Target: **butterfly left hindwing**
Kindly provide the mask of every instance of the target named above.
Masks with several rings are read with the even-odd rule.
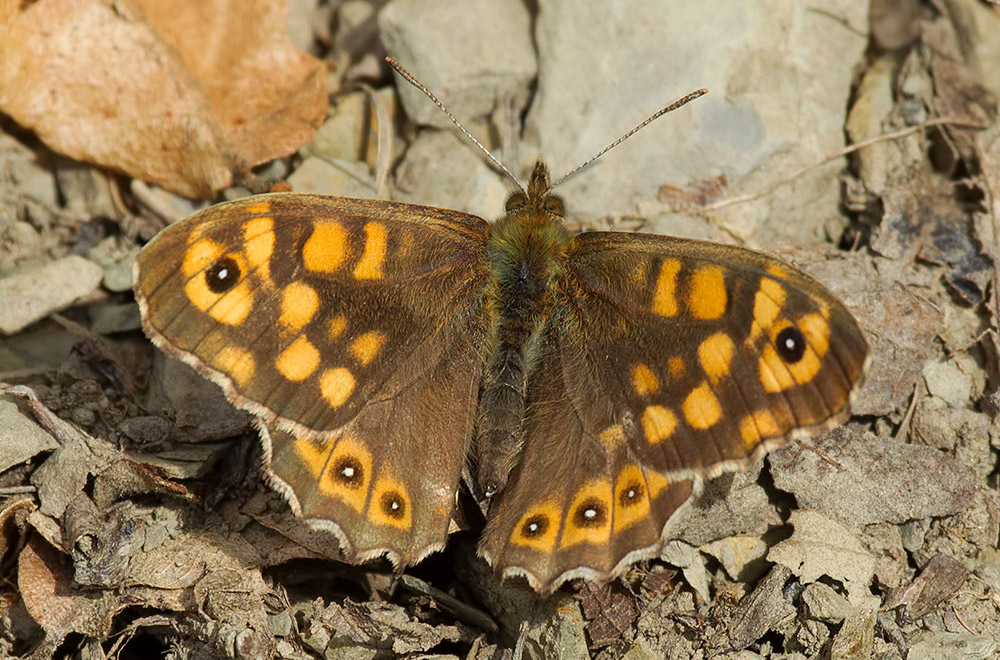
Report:
[[[482,254],[488,225],[474,216],[427,207],[319,196],[275,194],[217,205],[165,229],[143,249],[137,262],[136,291],[146,331],[158,346],[220,385],[232,402],[260,417],[271,480],[299,512],[333,530],[356,560],[384,553],[406,565],[444,544],[474,417],[486,320],[482,291],[487,273]]]

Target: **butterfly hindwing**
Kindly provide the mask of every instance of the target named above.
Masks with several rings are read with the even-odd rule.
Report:
[[[557,318],[545,339],[540,360],[529,385],[529,414],[525,421],[523,449],[514,472],[491,513],[480,546],[481,553],[502,575],[523,575],[535,589],[548,593],[566,580],[576,577],[607,580],[631,562],[657,554],[667,522],[690,498],[694,484],[690,479],[674,479],[642,465],[628,452],[623,434],[616,431],[614,407],[596,382],[572,327],[561,324],[572,320]]]
[[[359,561],[386,553],[399,566],[414,564],[431,551],[441,549],[447,536],[468,439],[472,434],[481,360],[473,342],[482,340],[473,327],[448,342],[431,340],[434,351],[421,351],[418,358],[428,367],[412,381],[395,383],[364,403],[356,417],[327,439],[315,440],[271,429],[265,436],[265,451],[271,451],[270,471],[272,485],[285,494],[295,510],[314,526],[332,531],[339,539],[345,553]]]
[[[385,552],[408,564],[444,543],[474,413],[486,316],[481,294],[487,274],[483,256],[488,224],[472,215],[410,205],[305,195],[266,195],[215,206],[164,230],[142,251],[137,263],[136,291],[147,332],[163,350],[183,360],[222,387],[231,401],[259,417],[274,483],[307,518],[326,519],[358,559]]]

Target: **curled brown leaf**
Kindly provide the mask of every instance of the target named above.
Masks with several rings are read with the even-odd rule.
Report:
[[[310,139],[324,117],[327,104],[325,64],[292,46],[285,31],[285,2],[217,0],[178,3],[149,0],[40,0],[32,3],[0,2],[0,108],[24,127],[32,129],[51,148],[70,157],[117,170],[192,197],[203,197],[232,183],[233,173],[290,153]]]

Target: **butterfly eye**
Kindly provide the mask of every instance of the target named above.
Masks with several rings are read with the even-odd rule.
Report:
[[[524,206],[527,204],[527,199],[523,192],[513,192],[508,198],[505,205],[505,210],[508,212],[515,210]]]
[[[241,272],[239,267],[235,260],[230,257],[222,257],[211,266],[205,273],[206,284],[211,291],[216,294],[224,293],[234,287],[239,281],[241,276]]]
[[[787,363],[795,364],[801,360],[804,354],[806,346],[805,338],[802,333],[797,327],[789,326],[779,332],[776,338],[776,345],[777,351],[781,358]]]
[[[560,197],[550,195],[545,198],[544,207],[546,211],[553,214],[561,217],[565,216],[565,205],[563,201]]]

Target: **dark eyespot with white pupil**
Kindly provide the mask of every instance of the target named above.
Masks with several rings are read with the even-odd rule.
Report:
[[[401,519],[406,515],[405,502],[401,494],[396,491],[388,491],[383,493],[380,499],[380,505],[383,513],[387,516],[396,519]]]
[[[349,488],[357,488],[361,486],[364,480],[364,470],[359,460],[352,456],[346,456],[339,459],[333,467],[333,474],[337,482]]]
[[[644,489],[642,484],[638,482],[633,482],[628,484],[619,491],[618,504],[622,507],[626,507],[633,506],[639,503],[644,493]]]
[[[797,327],[789,326],[779,332],[776,338],[776,348],[781,359],[787,363],[794,364],[799,362],[803,357],[806,347],[806,343],[805,338],[802,333]]]
[[[590,498],[581,503],[577,508],[574,514],[574,524],[578,527],[599,527],[605,523],[607,516],[606,509],[603,503],[595,498]]]
[[[222,257],[213,264],[205,273],[205,278],[207,286],[213,293],[220,294],[230,290],[239,282],[241,276],[241,272],[239,267],[235,260],[230,257]]]
[[[535,538],[544,535],[549,527],[549,522],[547,517],[543,515],[535,515],[527,519],[523,524],[521,530],[521,535],[526,538]]]

